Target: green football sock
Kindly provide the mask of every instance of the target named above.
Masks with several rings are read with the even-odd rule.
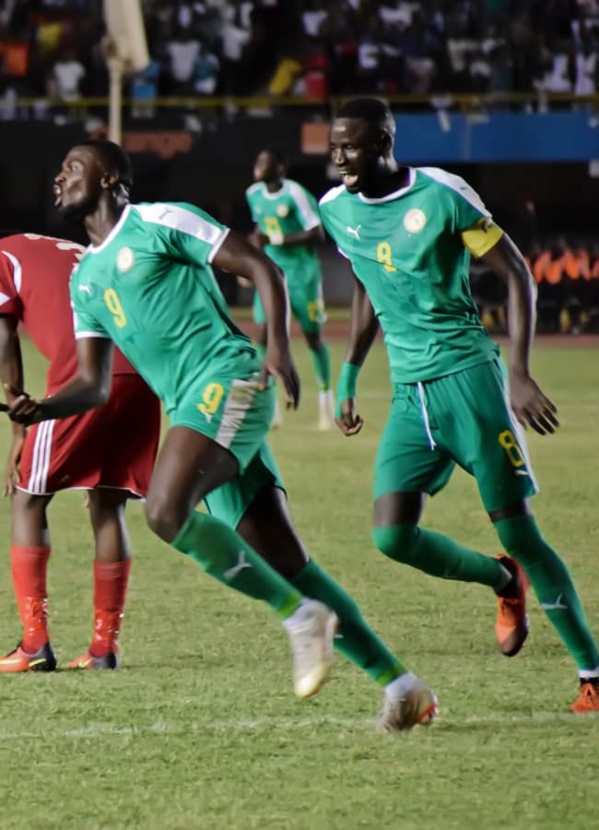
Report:
[[[590,671],[599,667],[599,654],[596,643],[588,626],[583,609],[567,567],[558,555],[543,538],[532,516],[521,516],[496,522],[495,527],[502,545],[524,568],[531,582],[542,608],[564,642],[580,671]]]
[[[509,580],[509,575],[497,559],[480,554],[462,546],[450,538],[433,531],[421,529],[417,525],[400,524],[374,528],[372,535],[374,543],[379,550],[393,560],[409,565],[431,575],[442,578],[483,584],[499,591]]]
[[[313,361],[318,384],[321,391],[327,391],[330,389],[331,375],[330,354],[327,346],[323,343],[320,351],[310,349]]]
[[[305,597],[317,599],[335,611],[340,621],[339,637],[334,640],[336,648],[375,681],[384,686],[408,671],[402,662],[394,655],[365,622],[354,599],[320,567],[311,559],[300,574],[292,580],[294,585]]]
[[[296,611],[303,599],[299,591],[271,568],[242,538],[237,532],[220,520],[209,514],[193,512],[177,536],[171,543],[177,550],[191,557],[211,576],[226,585],[248,596],[265,601],[282,619],[286,619]]]

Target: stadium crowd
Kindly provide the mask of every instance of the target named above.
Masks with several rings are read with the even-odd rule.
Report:
[[[132,95],[148,98],[166,95],[241,95],[260,93],[320,96],[361,92],[416,94],[539,92],[594,93],[597,87],[599,36],[599,3],[595,0],[284,0],[142,0],[152,61],[147,71],[132,81]],[[0,15],[1,87],[17,95],[48,96],[71,103],[81,97],[107,94],[107,78],[102,55],[101,0],[6,0]]]
[[[153,100],[162,96],[258,95],[310,97],[363,93],[413,95],[414,104],[401,104],[404,108],[430,106],[421,96],[430,95],[431,104],[450,108],[453,93],[495,94],[495,105],[501,105],[501,94],[559,92],[583,95],[596,93],[599,70],[599,0],[142,0],[151,61],[146,71],[130,79],[129,95],[136,102],[131,111],[132,117],[154,116]],[[103,48],[102,0],[5,0],[0,11],[0,119],[41,115],[87,98],[107,95],[108,81]],[[539,290],[540,328],[574,332],[599,329],[599,249],[555,237],[542,247],[529,236],[525,245]],[[490,326],[505,326],[505,287],[473,267],[473,283],[476,297]],[[27,110],[16,106],[18,97],[39,98],[39,104]]]
[[[557,235],[543,244],[535,239],[525,246],[525,257],[534,276],[538,292],[537,307],[539,331],[550,333],[557,332],[575,334],[599,330],[599,245],[574,239],[568,241],[563,235]],[[494,275],[474,266],[472,276],[472,289],[483,319],[488,328],[499,331],[505,330],[507,318],[507,294],[504,284]]]

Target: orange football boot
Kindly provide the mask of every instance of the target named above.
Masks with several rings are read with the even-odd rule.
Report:
[[[92,656],[88,650],[84,655],[71,662],[67,665],[67,669],[98,670],[113,670],[119,668],[120,661],[118,655],[112,652],[100,657]]]
[[[499,647],[503,655],[509,657],[515,656],[522,648],[528,636],[529,630],[528,618],[526,611],[526,592],[529,585],[528,579],[523,569],[512,557],[503,554],[496,557],[506,569],[512,573],[514,578],[503,591],[497,592],[498,602],[495,632]]]
[[[55,671],[57,664],[56,657],[53,648],[49,642],[42,646],[39,650],[32,654],[25,652],[20,642],[10,654],[0,658],[0,673],[18,673],[30,671],[41,671],[46,672]]]
[[[599,679],[581,681],[581,685],[579,695],[576,701],[571,705],[571,711],[577,714],[582,714],[599,713]]]

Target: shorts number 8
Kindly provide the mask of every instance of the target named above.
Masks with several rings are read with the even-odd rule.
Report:
[[[511,430],[505,430],[499,434],[498,439],[500,445],[505,451],[512,466],[516,468],[524,466],[525,462],[524,458],[513,433]]]

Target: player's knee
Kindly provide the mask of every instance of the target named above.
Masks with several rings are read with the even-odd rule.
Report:
[[[303,332],[308,346],[312,351],[316,352],[320,352],[323,347],[322,341],[318,332]]]
[[[183,526],[187,518],[186,512],[181,509],[170,499],[166,498],[149,496],[145,506],[146,521],[151,530],[165,542],[170,543],[175,539]]]
[[[372,540],[377,549],[385,555],[397,561],[401,561],[408,562],[412,557],[412,553],[418,534],[418,529],[417,525],[405,524],[397,524],[395,525],[387,525],[379,527],[374,527],[372,531]]]
[[[43,495],[30,493],[20,490],[16,490],[12,499],[12,509],[13,517],[17,515],[27,516],[36,515],[44,515],[49,501],[49,497]]]

